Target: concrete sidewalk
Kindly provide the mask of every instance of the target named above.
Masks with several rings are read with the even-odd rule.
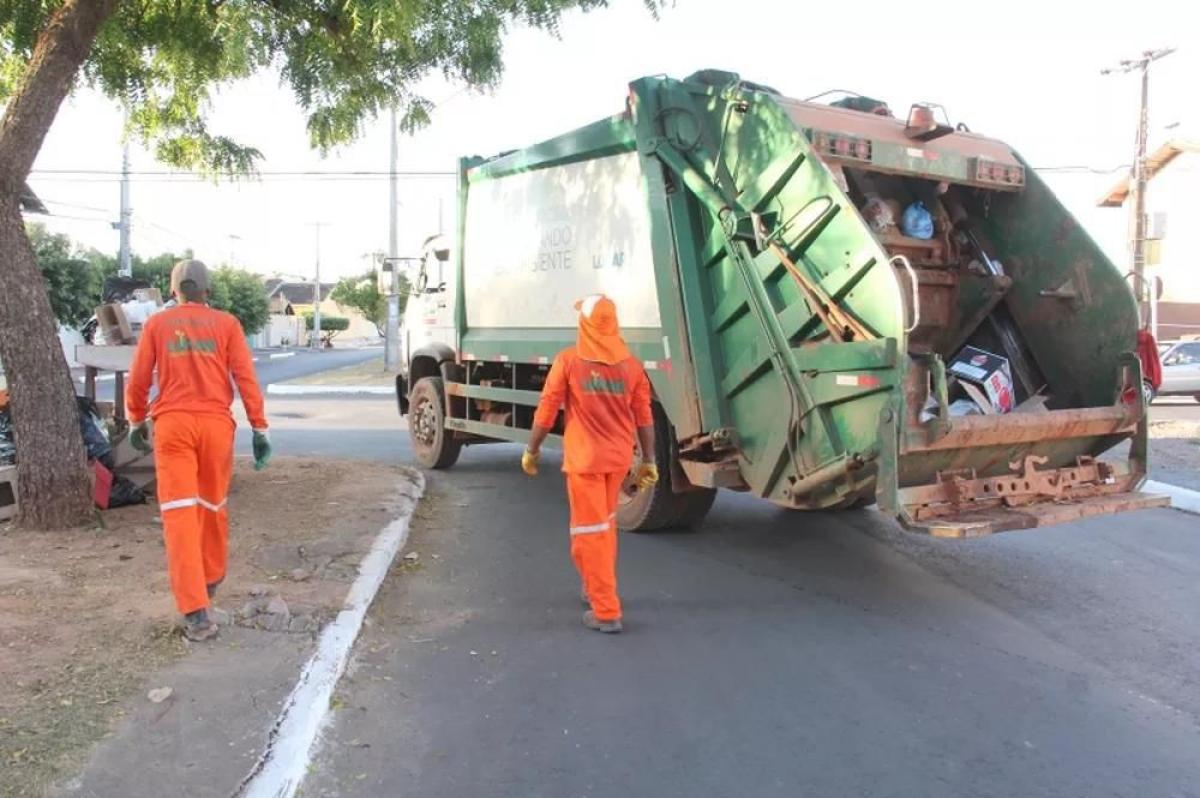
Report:
[[[416,471],[360,463],[307,461],[309,483],[290,470],[276,469],[275,483],[288,486],[255,497],[260,515],[275,500],[281,507],[274,533],[265,539],[240,528],[239,520],[249,515],[244,505],[232,498],[231,573],[217,597],[221,635],[209,644],[186,644],[182,658],[140,681],[135,693],[125,693],[110,715],[119,718],[109,736],[89,754],[74,775],[60,781],[46,793],[61,796],[117,796],[137,798],[165,795],[229,796],[252,771],[269,744],[283,704],[323,636],[323,628],[343,611],[349,587],[358,580],[359,564],[376,545],[379,534],[399,513],[411,514],[410,485],[421,479]],[[18,786],[15,794],[42,794],[42,789]],[[165,588],[165,574],[156,569],[153,575]],[[260,478],[270,480],[270,468]]]

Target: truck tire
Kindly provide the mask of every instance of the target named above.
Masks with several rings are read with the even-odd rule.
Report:
[[[433,469],[447,469],[455,464],[460,454],[462,445],[445,427],[446,413],[444,385],[441,377],[423,377],[413,386],[409,403],[410,407],[408,423],[411,442],[415,457],[422,466]]]
[[[640,449],[635,455],[634,463],[618,498],[617,522],[619,530],[634,532],[650,532],[673,528],[693,528],[703,520],[715,500],[716,489],[700,489],[679,493],[674,492],[671,485],[671,472],[678,455],[669,422],[660,407],[654,405],[656,461],[659,465],[660,479],[653,487],[644,491],[638,491],[632,480],[641,461]]]

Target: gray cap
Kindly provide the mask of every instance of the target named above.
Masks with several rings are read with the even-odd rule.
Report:
[[[205,264],[198,260],[191,259],[180,261],[173,266],[171,277],[171,292],[181,298],[196,298],[210,289],[208,270]]]

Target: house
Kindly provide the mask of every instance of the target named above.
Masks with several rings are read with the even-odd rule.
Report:
[[[1162,290],[1158,305],[1158,337],[1162,340],[1172,340],[1191,334],[1200,334],[1200,224],[1200,147],[1200,140],[1174,139],[1163,144],[1146,156],[1147,182],[1146,196],[1147,234],[1147,277],[1157,276],[1161,280]],[[1132,175],[1124,175],[1097,203],[1101,208],[1128,208],[1132,191]]]
[[[291,281],[276,277],[265,279],[264,284],[266,289],[270,316],[267,326],[256,336],[252,336],[252,344],[257,347],[308,345],[305,316],[312,315],[316,290],[313,282]],[[335,283],[320,283],[320,310],[322,315],[346,317],[350,320],[350,328],[338,334],[337,341],[375,341],[379,339],[379,333],[375,325],[358,310],[340,305],[331,299]]]

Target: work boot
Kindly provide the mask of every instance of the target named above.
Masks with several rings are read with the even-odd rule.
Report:
[[[182,632],[185,639],[194,642],[202,642],[215,638],[218,633],[218,625],[209,619],[206,608],[185,614]]]
[[[619,633],[623,630],[621,619],[605,620],[601,620],[597,618],[592,610],[588,610],[583,615],[582,623],[590,629],[610,634]]]

